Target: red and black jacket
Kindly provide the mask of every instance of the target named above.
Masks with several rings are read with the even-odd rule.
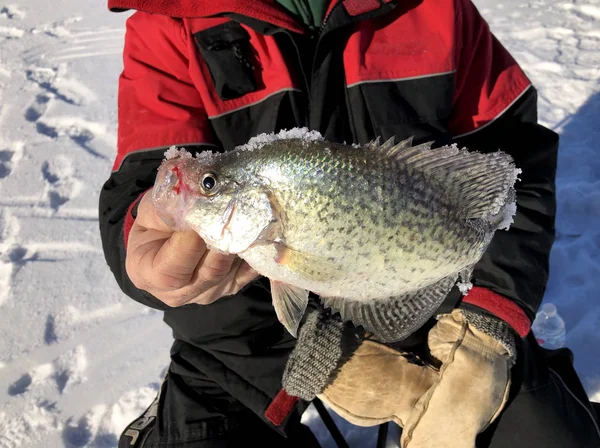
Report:
[[[414,135],[416,143],[434,140],[437,146],[454,142],[473,150],[509,152],[523,172],[517,185],[518,212],[510,231],[499,231],[474,273],[475,287],[462,302],[478,306],[505,319],[524,337],[543,296],[548,276],[549,254],[554,237],[555,191],[554,184],[558,135],[536,123],[536,93],[523,71],[492,34],[470,0],[333,0],[330,5],[322,28],[306,31],[271,0],[230,0],[215,2],[200,0],[108,0],[111,10],[138,9],[128,20],[124,52],[124,69],[119,82],[119,114],[118,151],[112,173],[100,196],[100,226],[106,259],[124,292],[137,301],[165,311],[165,321],[174,329],[173,371],[214,383],[261,416],[280,387],[281,372],[295,340],[288,337],[274,314],[267,289],[258,281],[236,296],[225,298],[207,306],[191,305],[173,309],[132,285],[124,269],[127,234],[133,220],[133,206],[140,193],[150,188],[165,149],[171,145],[214,146],[226,152],[259,133],[305,125],[321,132],[327,140],[363,144],[380,135],[384,140],[395,135],[397,141]]]

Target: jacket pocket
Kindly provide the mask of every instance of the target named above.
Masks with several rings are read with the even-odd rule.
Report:
[[[195,41],[208,67],[218,95],[223,100],[238,98],[248,93],[256,91],[258,87],[258,83],[254,73],[256,62],[250,42],[250,35],[239,23],[231,21],[199,32],[194,34]]]
[[[348,85],[347,90],[348,101],[351,106],[350,111],[355,134],[360,142],[373,136],[381,136],[384,140],[393,137],[401,139],[413,136],[415,141],[436,139],[449,133],[447,123],[452,110],[452,101],[454,89],[454,73],[445,73],[415,78],[370,80]]]

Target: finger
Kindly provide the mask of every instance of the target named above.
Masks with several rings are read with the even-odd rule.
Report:
[[[165,289],[179,289],[189,284],[196,271],[198,265],[208,252],[209,253],[203,240],[195,231],[186,231],[184,232],[174,232],[171,236],[162,246],[155,255],[151,268],[159,276],[158,280]]]
[[[214,284],[226,278],[231,273],[233,264],[238,257],[232,254],[224,254],[213,250],[209,250],[197,269],[197,279],[195,283],[204,283]]]
[[[233,256],[234,260],[225,277],[219,281],[212,281],[212,284],[199,277],[194,284],[179,291],[181,293],[178,298],[181,304],[186,303],[199,303],[204,305],[209,304],[225,296],[229,296],[237,293],[240,289],[260,275],[255,271],[243,260],[236,256]],[[207,290],[207,287],[210,283],[211,285]]]
[[[209,304],[224,296],[232,294],[238,290],[232,291],[234,283],[234,277],[238,267],[238,257],[216,253],[212,251],[207,251],[204,257],[200,262],[190,284],[176,291],[168,292],[169,300],[177,306],[189,303]],[[210,265],[215,263],[215,259],[217,264],[209,268]],[[233,259],[232,264],[229,264],[230,259]],[[219,271],[216,275],[214,269]],[[221,271],[225,271],[224,276]]]
[[[133,227],[129,239],[128,248],[125,260],[125,265],[127,274],[131,281],[137,288],[150,291],[156,288],[156,276],[152,276],[152,264],[156,254],[164,244],[168,237],[163,239],[151,238],[147,238],[152,231],[144,231],[134,232]]]
[[[238,291],[252,281],[256,279],[260,276],[258,272],[253,269],[248,263],[240,259],[241,261],[238,268],[236,273],[234,279],[236,289],[235,293]]]

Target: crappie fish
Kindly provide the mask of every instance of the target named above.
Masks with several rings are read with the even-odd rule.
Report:
[[[176,230],[193,229],[215,250],[238,255],[260,274],[270,279],[273,304],[280,322],[295,336],[311,291],[319,296],[324,305],[341,314],[342,319],[364,327],[386,343],[404,339],[429,319],[458,280],[466,293],[473,266],[480,260],[496,230],[508,227],[516,210],[514,187],[519,172],[510,156],[502,152],[485,154],[458,149],[455,145],[432,149],[430,144],[412,146],[412,138],[394,145],[394,138],[380,145],[379,139],[363,146],[327,142],[316,132],[302,128],[253,138],[247,144],[225,153],[202,152],[194,156],[172,146],[159,169],[152,195],[153,202],[160,216]]]

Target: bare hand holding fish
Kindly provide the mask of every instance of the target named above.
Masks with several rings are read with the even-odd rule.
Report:
[[[200,236],[193,230],[176,232],[159,218],[150,198],[152,192],[147,192],[140,201],[136,219],[129,235],[126,263],[127,273],[136,287],[147,291],[168,305],[175,307],[190,303],[208,304],[224,296],[234,294],[258,275],[248,264],[235,255],[229,255],[209,250]]]

